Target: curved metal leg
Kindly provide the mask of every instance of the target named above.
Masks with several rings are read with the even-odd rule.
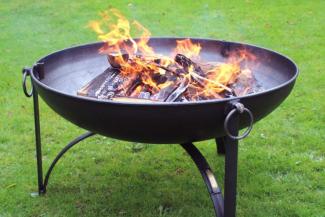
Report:
[[[52,171],[56,164],[65,153],[75,145],[81,141],[91,136],[95,135],[96,134],[92,132],[88,132],[76,138],[65,146],[57,155],[51,164],[45,176],[43,188],[44,189],[44,193],[46,192],[46,188]]]
[[[191,157],[194,162],[199,170],[206,185],[211,198],[213,202],[215,212],[216,216],[221,217],[225,216],[224,215],[224,202],[221,189],[218,185],[214,175],[211,169],[206,160],[197,148],[191,143],[184,143],[186,144],[181,144],[181,145]]]

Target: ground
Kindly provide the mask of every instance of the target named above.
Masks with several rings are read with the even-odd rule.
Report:
[[[114,7],[124,12],[128,18],[138,20],[151,30],[153,36],[185,36],[214,38],[245,42],[276,50],[292,58],[301,70],[293,92],[281,106],[255,126],[249,137],[240,142],[239,155],[238,198],[237,216],[325,217],[325,106],[324,45],[325,1],[184,1],[98,1],[43,1],[21,0],[5,1],[0,0],[0,91],[0,217],[27,216],[142,216],[213,216],[212,204],[200,176],[193,163],[178,145],[135,144],[96,136],[82,143],[65,156],[56,168],[50,181],[47,196],[33,198],[30,193],[37,190],[33,129],[32,100],[24,97],[21,86],[21,68],[26,65],[31,66],[35,60],[51,52],[71,46],[97,40],[95,35],[87,28],[87,21],[98,18],[98,12],[109,7]],[[46,168],[65,143],[84,131],[61,118],[41,102],[41,112],[44,164]],[[214,140],[197,143],[221,181],[223,177],[223,157],[216,156]]]

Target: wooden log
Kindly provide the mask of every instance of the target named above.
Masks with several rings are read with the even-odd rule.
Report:
[[[153,82],[154,80],[158,85],[164,83],[168,80],[168,78],[166,74],[164,75],[158,74],[160,73],[156,73],[152,75]]]
[[[149,93],[151,92],[143,91],[139,93],[141,94],[138,95],[138,98],[143,99],[150,99],[151,94]]]
[[[189,100],[184,96],[179,97],[176,101],[177,102],[188,102]]]
[[[214,62],[211,61],[207,62],[199,62],[195,63],[202,69],[202,71],[206,72],[210,71],[214,69],[219,65],[222,63],[220,62]]]
[[[253,93],[259,92],[263,90],[262,86],[258,83],[250,69],[243,69],[237,77],[235,82],[229,86],[232,88],[232,89],[236,97],[237,96],[241,96]]]
[[[128,97],[115,97],[111,98],[112,101],[121,102],[136,103],[153,103],[158,102],[153,100],[147,99],[138,98]]]
[[[124,84],[123,85],[123,90],[120,91],[123,91],[119,94],[121,95],[130,96],[132,93],[137,87],[138,86],[142,84],[141,78],[140,75],[134,75],[130,76],[126,83]]]
[[[167,86],[168,87],[163,88],[157,93],[152,96],[151,99],[159,101],[165,101],[168,97],[177,87],[178,86],[174,83],[171,84]]]
[[[108,55],[107,53],[107,58],[110,65],[114,68],[120,68],[120,63],[123,62],[127,62],[129,58],[129,55],[126,53],[120,54],[122,53],[109,53]]]
[[[193,65],[193,64],[192,60],[186,57],[185,55],[181,54],[176,54],[174,59],[176,63],[177,62],[180,65],[187,71],[189,67]]]
[[[110,67],[101,74],[96,77],[79,90],[78,90],[77,94],[79,95],[97,98],[102,99],[109,99],[113,97],[118,94],[119,95],[127,95],[131,93],[136,87],[136,86],[140,84],[139,76],[136,75],[132,76],[125,76],[121,75],[118,69]]]
[[[100,87],[95,93],[96,97],[102,99],[109,99],[115,95],[120,85],[124,83],[125,79],[123,76],[118,73],[113,76],[110,77],[112,78],[107,79],[107,82],[104,82]]]
[[[180,65],[188,72],[190,66],[191,67],[192,65],[193,69],[193,73],[194,72],[201,76],[204,76],[205,74],[204,72],[199,65],[194,62],[189,58],[182,54],[176,54],[175,58],[174,60]]]
[[[190,81],[191,80],[187,77],[185,77],[180,83],[176,89],[171,93],[165,101],[168,102],[172,102],[177,101],[178,98],[185,92],[189,85]]]
[[[213,68],[208,64],[196,63],[182,54],[177,54],[175,57],[175,62],[165,66],[159,65],[162,61],[143,57],[135,57],[138,58],[142,58],[149,64],[155,64],[159,69],[148,66],[149,74],[154,82],[158,85],[168,82],[168,86],[162,89],[157,93],[157,89],[153,88],[150,84],[146,84],[142,79],[147,78],[140,73],[133,73],[126,76],[120,73],[119,65],[116,64],[120,61],[114,62],[116,56],[109,54],[108,58],[114,68],[110,67],[87,84],[78,91],[78,95],[93,97],[103,99],[109,99],[118,98],[118,100],[128,100],[134,101],[135,97],[139,99],[144,99],[154,101],[170,102],[206,99],[207,94],[198,94],[192,95],[191,92],[195,91],[194,89],[190,91],[189,85],[194,84],[197,88],[197,90],[203,89],[208,82],[215,82],[207,79],[205,73],[199,65],[204,65],[205,68]],[[228,87],[224,87],[225,91],[219,96],[229,97],[236,96],[237,93]],[[242,90],[243,84],[242,80],[240,78],[237,84],[233,84],[233,88],[241,92],[247,92],[248,89]],[[123,56],[124,60],[132,62],[132,59],[128,60],[129,57]],[[120,56],[116,58],[122,58]]]
[[[106,88],[104,87],[111,86],[112,84],[112,82],[115,77],[119,74],[119,70],[115,69],[110,67],[110,68],[107,69],[102,73],[97,76],[89,82],[79,90],[77,92],[78,96],[79,95],[98,98],[98,95],[100,95],[100,93],[106,91]]]

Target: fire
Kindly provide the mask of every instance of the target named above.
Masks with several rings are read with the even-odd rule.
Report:
[[[111,9],[100,14],[101,19],[89,22],[89,27],[98,34],[98,39],[104,42],[104,46],[98,51],[107,56],[112,67],[118,68],[121,75],[130,79],[134,85],[126,83],[122,85],[120,94],[130,92],[130,85],[133,92],[123,96],[138,97],[141,95],[149,95],[150,99],[157,100],[163,92],[173,88],[178,91],[183,91],[182,95],[184,99],[189,100],[212,99],[225,97],[225,93],[236,95],[242,95],[247,93],[250,88],[251,79],[241,92],[236,93],[230,86],[235,85],[239,78],[244,77],[252,78],[252,72],[246,64],[247,60],[252,61],[257,60],[254,55],[243,49],[231,53],[225,62],[215,62],[211,64],[199,61],[200,57],[201,45],[193,42],[189,39],[177,40],[176,45],[170,56],[166,56],[155,53],[154,49],[148,44],[151,36],[151,32],[137,21],[129,22],[117,9]],[[131,35],[131,31],[139,34],[138,39],[134,39]]]
[[[191,40],[190,39],[186,39],[184,40],[178,40],[176,41],[177,45],[173,53],[175,55],[179,53],[186,55],[188,58],[197,57],[199,56],[201,49],[201,45],[199,44],[193,44]]]
[[[89,22],[89,27],[93,30],[98,34],[98,39],[105,42],[105,46],[100,49],[100,52],[106,54],[112,53],[112,52],[121,54],[123,53],[127,53],[131,56],[135,55],[139,51],[145,54],[149,55],[154,53],[153,48],[152,48],[146,44],[149,40],[151,33],[138,22],[134,20],[131,24],[117,9],[112,9],[99,13],[102,19]],[[130,32],[132,27],[142,32],[140,39],[136,42],[132,37]]]

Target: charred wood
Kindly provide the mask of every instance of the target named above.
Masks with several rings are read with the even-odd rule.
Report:
[[[123,54],[119,53],[109,53],[107,56],[108,61],[113,68],[118,68],[122,67],[119,65],[123,62],[127,62],[129,58],[129,55],[126,53]]]
[[[136,76],[136,78],[132,80],[130,80],[130,82],[127,88],[124,89],[125,93],[126,96],[127,94],[127,96],[131,94],[137,87],[138,86],[142,84],[142,82],[140,78],[140,76]]]
[[[171,84],[167,86],[168,87],[163,88],[157,93],[152,96],[151,99],[161,101],[165,101],[169,96],[177,87],[177,85],[175,84]]]
[[[141,92],[140,93],[138,97],[138,98],[143,99],[150,99],[151,94],[149,93],[151,92],[143,91]]]
[[[177,100],[186,90],[188,87],[190,82],[189,78],[185,77],[180,83],[176,89],[174,90],[173,91],[168,97],[165,101],[168,102],[173,102]]]
[[[233,91],[235,96],[241,96],[255,92],[259,91],[261,91],[256,89],[260,88],[254,76],[250,70],[242,70],[240,74],[237,76],[236,80],[232,85],[231,83],[230,87]]]
[[[105,98],[109,98],[113,96],[116,89],[122,82],[123,84],[123,79],[119,74],[119,70],[112,68],[108,68],[102,73],[96,77],[80,89],[77,93],[79,95],[98,98],[104,97]]]
[[[166,82],[168,78],[167,79],[166,75],[162,75],[158,73],[155,73],[152,77],[152,78],[158,85]]]
[[[120,102],[139,103],[153,103],[158,102],[153,100],[147,99],[138,98],[128,97],[114,97],[110,100]]]
[[[180,65],[188,72],[189,68],[192,67],[193,67],[193,71],[201,76],[204,76],[205,74],[199,65],[194,62],[189,58],[182,54],[176,54],[175,58],[174,60]]]

